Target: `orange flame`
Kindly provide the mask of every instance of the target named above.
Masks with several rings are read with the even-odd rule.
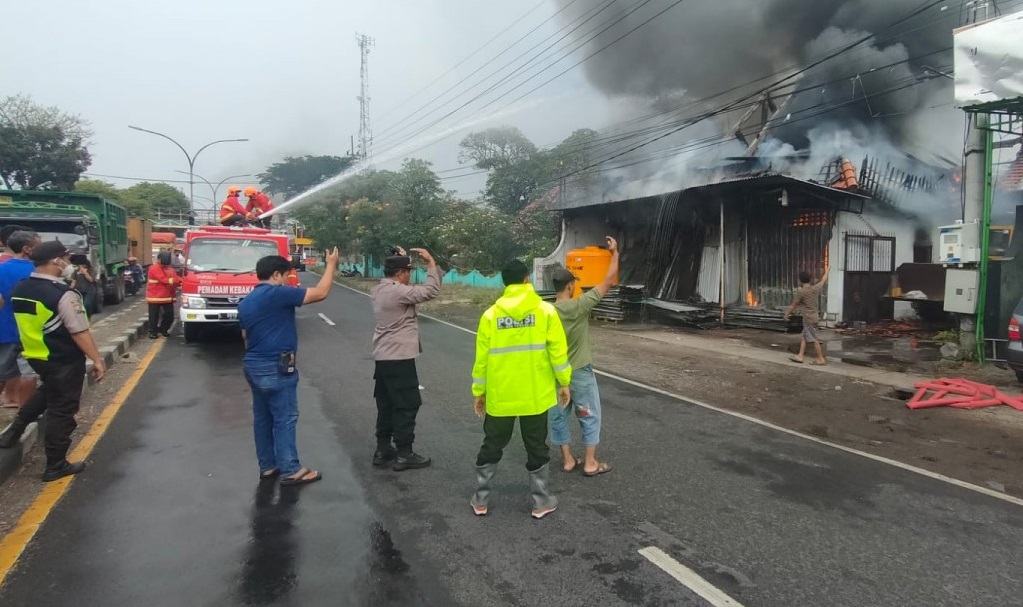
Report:
[[[752,290],[747,291],[746,299],[747,305],[751,307],[758,307],[759,303],[754,294]]]

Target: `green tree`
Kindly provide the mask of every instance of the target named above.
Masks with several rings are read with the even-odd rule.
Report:
[[[180,190],[166,183],[141,182],[124,190],[122,196],[122,204],[132,211],[144,216],[145,209],[151,209],[149,217],[154,214],[177,215],[187,216],[190,210],[190,205],[187,197]]]
[[[439,226],[436,235],[441,244],[440,249],[443,255],[459,270],[475,269],[485,273],[495,272],[501,268],[505,262],[521,253],[522,249],[512,238],[513,221],[511,217],[489,206],[484,206],[466,201],[452,201],[447,210],[447,217]]]
[[[96,194],[116,203],[120,204],[126,208],[130,216],[152,219],[156,216],[151,203],[147,200],[142,200],[127,194],[125,190],[120,189],[115,185],[105,181],[89,179],[82,179],[75,184],[74,191],[81,193]]]
[[[264,172],[256,175],[263,187],[263,191],[269,194],[279,194],[289,199],[343,172],[354,164],[356,158],[349,156],[342,157],[336,156],[315,156],[308,155],[300,157],[287,157],[282,161],[271,165]]]
[[[489,171],[484,196],[487,203],[506,213],[513,214],[518,212],[534,198],[542,182],[547,180],[550,172],[548,155],[541,151],[515,127],[501,127],[470,134],[459,143],[462,149],[458,157],[461,162],[472,162],[475,167]]]
[[[8,189],[15,187],[32,189],[48,183],[51,189],[72,190],[75,183],[92,162],[87,147],[87,140],[92,134],[86,121],[79,116],[66,113],[55,107],[40,106],[27,96],[15,95],[0,99],[0,179]]]

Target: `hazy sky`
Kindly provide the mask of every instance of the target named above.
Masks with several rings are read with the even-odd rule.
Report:
[[[359,55],[354,33],[366,33],[377,40],[370,57],[371,122],[375,133],[380,134],[553,14],[555,3],[535,0],[375,0],[367,2],[315,0],[187,0],[144,2],[133,0],[41,0],[8,4],[4,9],[6,59],[1,69],[0,94],[29,94],[38,102],[83,115],[94,127],[90,173],[162,180],[188,179],[174,171],[188,169],[184,155],[167,140],[128,129],[129,123],[168,134],[192,152],[211,140],[248,137],[251,142],[218,144],[204,151],[196,161],[196,172],[215,182],[234,173],[257,173],[288,154],[345,154],[358,127]],[[579,69],[540,91],[524,110],[475,127],[513,122],[539,145],[556,142],[578,127],[601,127],[607,104],[589,86]],[[457,167],[457,144],[464,130],[414,155],[432,160],[437,171]],[[404,106],[400,103],[460,61],[534,7],[528,17],[441,82]],[[574,60],[562,63],[480,114],[462,113],[449,120],[474,119],[503,106],[529,88],[568,66]],[[483,182],[478,178],[444,180],[445,187],[474,197]],[[406,138],[380,135],[373,150],[380,155]],[[538,42],[562,25],[555,18],[529,38]],[[209,187],[196,185],[196,206],[208,206]],[[522,49],[498,58],[482,75],[513,59]],[[125,187],[134,181],[104,178]],[[463,102],[473,95],[451,93]],[[382,168],[398,166],[396,158]]]

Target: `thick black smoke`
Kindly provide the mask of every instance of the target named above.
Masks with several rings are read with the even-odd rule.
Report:
[[[803,74],[797,87],[815,87],[794,97],[785,111],[792,113],[793,124],[775,129],[773,134],[798,149],[812,145],[808,134],[823,123],[849,125],[862,132],[882,133],[896,146],[923,157],[930,163],[947,165],[958,161],[956,135],[961,145],[961,112],[952,107],[952,81],[937,72],[951,72],[952,29],[961,25],[962,15],[958,2],[931,8],[911,20],[892,26],[923,5],[922,0],[687,0],[585,63],[587,77],[596,88],[610,96],[636,96],[654,99],[682,95],[691,101],[713,98],[701,104],[697,112],[715,108],[757,90],[871,33],[877,38]],[[654,0],[587,44],[587,52],[604,47],[674,0]],[[623,16],[641,2],[620,0],[575,33],[581,41],[599,20],[603,24]],[[559,8],[572,4],[561,16],[567,24],[594,7],[595,2],[555,0]],[[735,87],[736,91],[724,97],[716,95]]]

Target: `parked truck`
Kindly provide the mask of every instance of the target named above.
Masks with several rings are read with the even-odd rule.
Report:
[[[39,233],[43,240],[59,240],[74,254],[83,254],[89,259],[103,296],[97,297],[94,312],[101,311],[103,304],[115,304],[124,301],[125,291],[122,270],[129,253],[128,216],[126,209],[97,195],[80,193],[27,190],[0,190],[0,225],[16,224],[26,226]]]
[[[128,222],[129,246],[129,256],[133,256],[137,258],[141,266],[147,267],[153,263],[152,226],[152,222],[147,219],[136,217],[129,217]]]

